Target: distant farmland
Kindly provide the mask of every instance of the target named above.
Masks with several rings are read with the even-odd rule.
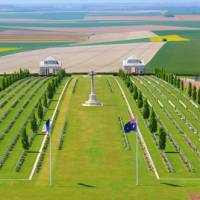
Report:
[[[156,34],[163,35],[174,33],[189,39],[189,41],[177,42],[170,42],[164,45],[154,58],[153,58],[147,66],[146,69],[150,72],[154,71],[155,68],[165,68],[167,72],[172,72],[180,74],[200,74],[200,58],[199,54],[200,44],[200,31],[158,31],[160,32],[155,32]]]
[[[39,65],[40,61],[51,55],[57,59],[62,60],[63,66],[67,72],[88,72],[92,70],[99,72],[117,72],[122,66],[122,60],[127,58],[128,56],[135,55],[147,62],[152,59],[152,58],[156,53],[162,47],[163,43],[158,42],[154,43],[146,42],[140,42],[142,43],[119,44],[111,45],[113,44],[106,45],[76,46],[42,49],[34,51],[30,51],[18,53],[11,55],[3,56],[0,60],[0,66],[1,64],[0,72],[2,73],[5,71],[9,72],[13,72],[21,67],[22,68],[28,68],[31,72],[38,73],[39,71]]]
[[[97,46],[128,44],[134,44],[140,46],[140,43],[146,43],[151,42],[152,38],[157,35],[176,35],[179,40],[181,36],[190,41],[170,42],[164,45],[157,53],[155,57],[150,54],[149,59],[145,60],[147,72],[153,72],[154,68],[163,67],[169,72],[173,72],[183,74],[191,74],[200,73],[199,65],[200,59],[198,52],[200,45],[200,22],[200,15],[177,15],[174,17],[165,17],[160,10],[141,11],[137,10],[121,11],[79,11],[48,11],[40,12],[29,10],[29,12],[0,12],[0,49],[8,49],[0,52],[0,56],[4,56],[21,52],[43,49],[53,48],[87,46],[93,48]],[[133,51],[121,57],[126,58],[131,54],[142,58],[143,56],[139,55]],[[0,58],[0,62],[4,62],[4,58]],[[106,66],[102,63],[102,69]],[[23,59],[19,61],[24,64]],[[7,62],[9,68],[11,63]],[[7,67],[3,66],[4,70]]]

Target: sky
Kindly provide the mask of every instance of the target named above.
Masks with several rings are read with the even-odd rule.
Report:
[[[132,2],[139,3],[149,3],[154,2],[165,3],[163,2],[170,3],[175,3],[173,2],[179,3],[183,3],[200,2],[200,0],[0,0],[0,4],[28,4],[35,3],[33,4],[41,3],[41,2],[46,4],[53,3],[67,3],[72,2],[77,3],[90,2],[95,3],[93,2],[98,2],[98,3],[103,1],[106,2],[126,3],[129,2],[134,3]]]

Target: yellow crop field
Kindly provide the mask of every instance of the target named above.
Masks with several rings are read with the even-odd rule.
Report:
[[[163,41],[168,42],[178,42],[185,41],[189,41],[189,39],[182,37],[178,35],[165,35],[161,36],[151,37],[150,40],[152,42],[165,42]]]
[[[21,48],[14,48],[4,47],[0,47],[0,52],[10,51],[19,50]]]

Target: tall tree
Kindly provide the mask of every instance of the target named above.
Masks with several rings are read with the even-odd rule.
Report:
[[[45,93],[44,98],[43,105],[46,109],[47,107],[47,98]]]
[[[134,88],[134,93],[133,94],[134,100],[137,100],[138,96],[138,90],[136,86]]]
[[[26,131],[25,127],[22,131],[22,141],[21,139],[22,143],[22,146],[24,150],[28,150],[30,146],[29,143],[28,137]]]
[[[52,85],[51,83],[53,92],[54,93],[56,89],[55,80],[54,78],[52,81]]]
[[[166,139],[166,134],[165,130],[161,127],[159,130],[159,147],[162,151],[163,150],[166,148],[166,143],[167,137]]]
[[[43,112],[43,108],[41,103],[40,101],[38,108],[38,116],[41,121],[43,118],[44,113]]]
[[[155,113],[152,108],[151,112],[149,124],[149,128],[151,132],[151,133],[155,133],[157,130],[157,120],[155,114]]]
[[[6,79],[7,78],[3,77],[2,82],[2,87],[3,91],[7,86],[6,83]]]
[[[131,81],[129,75],[127,75],[126,78],[125,82],[127,87],[129,88],[131,84]]]
[[[199,105],[200,103],[200,87],[198,90],[198,94],[197,101]]]
[[[129,87],[129,90],[132,94],[134,89],[132,82]]]
[[[178,84],[177,78],[176,74],[175,76],[174,74],[174,84],[177,88],[177,82]]]
[[[183,92],[184,88],[184,82],[185,81],[181,80],[181,89]]]
[[[52,99],[53,97],[53,90],[52,85],[53,84],[49,83],[47,89],[48,99]]]
[[[177,80],[177,87],[180,88],[181,86],[181,81],[179,77]]]
[[[142,93],[143,92],[139,91],[138,99],[137,100],[138,108],[142,108],[143,104],[143,100]]]
[[[35,114],[33,114],[31,121],[31,129],[35,134],[37,131],[37,127],[38,129],[37,124],[37,120],[35,116]]]
[[[120,78],[124,79],[124,75],[125,75],[124,71],[120,68],[118,73],[119,77],[122,77]]]
[[[148,119],[150,114],[149,103],[148,105],[147,98],[144,102],[143,111],[143,117],[144,119]]]
[[[197,98],[197,90],[196,86],[193,86],[192,97],[195,102]]]
[[[189,82],[188,91],[188,96],[191,97],[192,95],[192,84],[193,83]]]
[[[173,86],[174,81],[174,77],[173,74],[170,74],[170,82]]]

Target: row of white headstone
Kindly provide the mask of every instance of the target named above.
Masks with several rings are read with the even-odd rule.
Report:
[[[166,165],[167,168],[169,172],[174,172],[174,169],[165,152],[164,151],[160,151],[161,157]],[[152,135],[151,133],[154,143],[155,141],[156,146],[158,147],[159,144],[155,134],[154,132]],[[148,89],[144,83],[143,82],[139,82],[147,89],[148,92]],[[148,103],[151,108],[152,106],[151,104],[148,99]],[[155,112],[157,119],[159,119],[159,118]],[[152,92],[151,94],[153,95]],[[148,124],[147,125],[148,127]]]
[[[165,129],[169,138],[170,138],[170,140],[177,151],[178,153],[179,151],[179,154],[182,160],[186,166],[189,172],[190,171],[191,173],[192,169],[192,166],[190,162],[185,155],[180,149],[180,148],[176,143],[174,139],[165,125],[162,121],[160,117],[158,116],[157,115],[157,120],[158,118],[160,122]],[[174,124],[177,128],[179,131],[183,132],[179,125],[175,122],[174,121],[170,114],[167,111],[166,115],[167,113],[168,119],[169,117],[171,121],[175,123]],[[144,83],[143,81],[142,84],[149,92],[153,96],[156,101],[157,99],[157,98],[152,92]],[[166,113],[166,108],[165,110],[163,106],[163,109]]]

